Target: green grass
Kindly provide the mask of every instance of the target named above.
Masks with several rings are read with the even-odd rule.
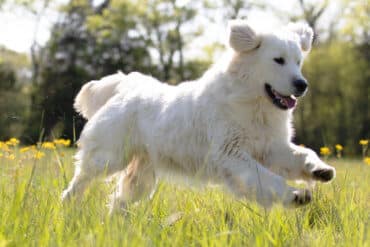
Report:
[[[60,201],[60,196],[66,182],[73,174],[72,156],[74,149],[64,150],[65,154],[61,159],[62,163],[58,163],[55,155],[51,152],[42,159],[35,162],[18,158],[11,160],[0,158],[0,246],[156,246],[370,246],[369,234],[370,230],[370,167],[359,160],[334,160],[328,161],[337,168],[337,179],[329,184],[319,184],[314,190],[314,201],[306,207],[290,210],[277,206],[270,211],[266,211],[252,202],[236,200],[216,187],[201,189],[192,189],[161,182],[158,190],[152,200],[129,206],[127,214],[109,217],[107,206],[108,194],[113,187],[101,181],[92,185],[80,202],[72,202],[63,206]],[[65,179],[62,171],[65,167]]]

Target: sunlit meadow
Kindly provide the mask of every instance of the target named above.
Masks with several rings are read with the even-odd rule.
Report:
[[[75,151],[69,140],[60,139],[31,146],[21,146],[16,138],[0,143],[0,246],[227,246],[370,246],[370,160],[367,156],[368,140],[359,140],[363,151],[361,159],[349,159],[342,155],[345,148],[339,144],[320,148],[320,152],[324,159],[337,168],[337,178],[331,184],[318,184],[314,190],[314,201],[307,206],[297,209],[284,209],[278,205],[268,211],[251,202],[237,200],[216,186],[210,186],[201,189],[177,186],[161,182],[152,200],[147,200],[135,205],[129,205],[127,212],[121,215],[109,216],[107,207],[108,195],[113,187],[113,182],[96,181],[79,201],[75,201],[62,205],[59,197],[73,173],[73,155]]]

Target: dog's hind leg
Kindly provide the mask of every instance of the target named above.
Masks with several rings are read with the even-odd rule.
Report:
[[[74,176],[69,184],[68,188],[63,191],[62,197],[62,201],[66,201],[75,195],[82,194],[89,183],[96,177],[104,175],[108,176],[123,169],[124,167],[120,162],[115,160],[111,160],[105,156],[106,152],[94,152],[86,153],[81,150],[76,154],[76,164]]]
[[[85,189],[89,182],[89,181],[94,177],[89,174],[85,172],[79,167],[78,166],[75,168],[75,172],[73,177],[69,184],[68,188],[63,191],[62,196],[62,200],[63,202],[69,200],[70,200],[73,195],[82,193]]]
[[[153,165],[151,164],[145,156],[134,156],[125,171],[122,172],[119,179],[116,190],[111,197],[111,205],[110,212],[112,213],[125,208],[128,203],[137,201],[144,197],[151,195],[155,188],[156,183],[156,179]]]

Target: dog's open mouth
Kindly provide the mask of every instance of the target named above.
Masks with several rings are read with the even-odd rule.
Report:
[[[271,99],[273,104],[277,106],[279,108],[285,110],[294,108],[296,106],[297,100],[294,95],[286,96],[282,95],[272,88],[272,86],[266,83],[265,86],[265,90],[267,94]]]

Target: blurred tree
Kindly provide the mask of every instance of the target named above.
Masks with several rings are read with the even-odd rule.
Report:
[[[219,8],[223,9],[224,13],[224,17],[226,20],[233,19],[247,19],[248,17],[249,12],[253,9],[263,9],[265,8],[265,4],[261,3],[260,1],[256,1],[234,0],[223,0],[222,2],[221,0],[222,6]]]
[[[313,28],[314,32],[314,38],[313,42],[316,44],[320,40],[321,34],[325,33],[329,35],[330,40],[332,33],[332,29],[335,23],[334,18],[329,21],[333,21],[327,25],[329,26],[324,28],[320,26],[320,22],[322,17],[326,12],[329,6],[329,0],[320,1],[296,0],[294,6],[296,11],[287,13],[287,12],[272,6],[268,6],[268,10],[269,9],[280,19],[287,21],[295,22],[304,21]],[[328,27],[330,30],[327,30]]]
[[[343,19],[344,24],[342,27],[340,34],[345,36],[341,39],[356,45],[356,51],[362,59],[366,61],[367,67],[361,73],[363,79],[361,87],[361,91],[358,95],[356,101],[360,101],[359,107],[364,108],[363,114],[361,114],[362,123],[361,136],[362,139],[370,137],[369,129],[370,125],[370,110],[369,112],[370,104],[370,57],[370,0],[356,1],[342,0],[344,8],[343,9]]]
[[[47,137],[57,133],[66,137],[76,139],[84,122],[74,111],[72,106],[74,98],[83,83],[92,79],[96,79],[119,70],[126,72],[137,70],[144,73],[154,74],[158,78],[175,83],[199,76],[203,71],[205,63],[199,60],[193,61],[185,61],[183,54],[188,36],[182,33],[182,28],[194,15],[194,8],[181,6],[174,1],[146,1],[136,2],[128,0],[106,0],[96,6],[89,0],[72,1],[63,8],[64,16],[53,28],[50,41],[42,51],[43,55],[41,62],[40,73],[32,95],[32,113],[23,140],[31,142],[37,141],[41,132]],[[158,54],[158,60],[154,54]]]
[[[304,72],[311,83],[309,92],[298,108],[298,119],[297,142],[304,142],[316,148],[326,144],[340,143],[347,146],[347,152],[354,153],[359,148],[357,144],[359,139],[368,138],[370,134],[370,114],[369,110],[370,82],[370,53],[369,32],[370,14],[369,1],[351,1],[343,0],[342,22],[337,27],[341,28],[341,32],[337,32],[334,39],[330,39],[315,47],[310,55],[304,67]]]
[[[25,67],[29,65],[27,58],[24,54],[20,54],[6,49],[7,48],[0,47],[0,118],[0,140],[1,140],[20,135],[25,123],[25,117],[27,114],[27,110],[28,98],[23,89],[26,85],[20,81],[23,77]]]
[[[358,0],[356,1],[342,0],[343,10],[343,18],[344,24],[342,28],[342,33],[358,44],[370,44],[370,0]]]
[[[10,90],[14,88],[16,83],[16,73],[12,66],[8,63],[1,61],[0,64],[0,90],[2,91],[6,90]]]
[[[310,26],[313,28],[315,34],[316,34],[314,38],[317,38],[317,36],[319,32],[319,27],[318,25],[320,17],[323,15],[328,6],[328,0],[321,1],[319,4],[303,0],[298,0],[302,13],[302,15],[300,16],[293,17],[293,19],[298,20],[303,18],[308,24]]]
[[[267,4],[260,1],[252,0],[231,0],[213,1],[205,0],[204,5],[207,9],[211,10],[208,16],[214,22],[219,16],[216,12],[221,13],[221,18],[226,22],[232,19],[247,19],[250,12],[254,9],[266,9]]]
[[[370,92],[369,91],[368,69],[370,65],[369,61],[365,59],[354,45],[346,42],[333,42],[315,48],[309,56],[304,67],[304,73],[310,83],[309,91],[297,108],[298,113],[301,117],[296,119],[297,125],[297,136],[296,141],[313,147],[318,150],[320,146],[339,143],[348,147],[347,152],[353,152],[357,145],[358,140],[369,136],[369,113],[368,109]]]
[[[97,11],[104,12],[101,6],[95,7],[88,1],[72,1],[63,8],[64,16],[53,28],[51,38],[44,49],[41,64],[39,78],[32,94],[31,116],[23,137],[23,141],[32,142],[37,141],[42,131],[46,137],[52,136],[54,127],[59,126],[58,134],[75,140],[84,122],[73,110],[73,101],[82,84],[89,80],[99,78],[105,75],[117,72],[118,70],[129,71],[136,69],[147,72],[150,65],[150,59],[144,43],[136,38],[129,37],[129,30],[135,28],[135,23],[130,17],[131,8],[128,4],[126,10],[121,12],[121,28],[115,33],[109,33],[103,28],[92,31],[88,28],[87,20],[91,16],[95,16]]]
[[[190,77],[185,77],[185,73],[184,68],[185,64],[184,53],[185,43],[189,40],[201,35],[200,30],[187,31],[185,34],[184,30],[187,26],[191,25],[192,21],[196,14],[198,5],[193,2],[192,4],[179,4],[180,1],[172,0],[143,0],[138,2],[137,8],[138,12],[139,31],[142,30],[142,36],[146,38],[151,51],[155,57],[158,57],[158,73],[154,73],[159,79],[173,83],[177,83],[187,79],[195,78],[198,75],[193,75]]]
[[[50,6],[57,1],[53,0],[0,0],[0,7],[2,3],[6,5],[9,10],[17,9],[21,8],[31,14],[34,18],[34,28],[32,31],[32,43],[30,48],[31,68],[31,76],[32,76],[31,80],[34,84],[36,82],[39,74],[40,60],[42,56],[42,51],[43,51],[37,41],[39,33],[40,26],[41,20],[49,9],[56,6]]]

